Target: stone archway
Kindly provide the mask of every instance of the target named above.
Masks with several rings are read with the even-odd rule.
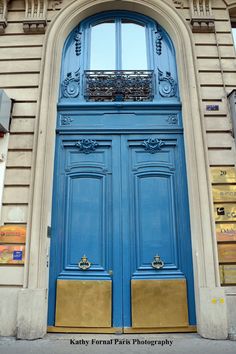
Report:
[[[175,45],[181,98],[183,105],[182,111],[183,115],[189,198],[195,280],[195,293],[198,327],[198,331],[202,336],[210,338],[223,338],[227,337],[226,320],[226,309],[224,304],[220,307],[209,305],[211,297],[224,297],[224,292],[219,286],[215,268],[216,261],[211,218],[211,211],[207,178],[205,149],[201,124],[198,92],[194,64],[191,34],[185,23],[172,6],[162,1],[153,0],[101,1],[96,0],[92,1],[79,0],[65,6],[51,24],[45,39],[43,62],[41,74],[40,97],[38,108],[38,124],[35,135],[33,175],[33,191],[31,209],[29,216],[29,230],[28,265],[26,269],[24,288],[19,294],[18,313],[18,338],[26,338],[30,339],[42,337],[46,332],[46,320],[48,271],[46,261],[48,245],[47,228],[51,219],[52,182],[53,171],[56,111],[56,105],[59,88],[59,76],[62,48],[65,40],[70,31],[84,18],[101,11],[119,9],[139,12],[151,17],[162,25],[170,35]]]

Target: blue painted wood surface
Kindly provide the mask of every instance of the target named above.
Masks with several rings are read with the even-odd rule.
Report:
[[[142,133],[137,134],[86,134],[58,135],[55,175],[54,211],[51,252],[50,312],[50,324],[53,324],[55,285],[56,279],[112,279],[108,270],[113,270],[113,326],[130,326],[130,279],[167,279],[187,278],[190,316],[190,323],[194,323],[194,305],[191,251],[191,240],[188,219],[188,210],[182,134]],[[161,139],[165,144],[160,151],[152,154],[144,149],[143,142],[150,137]],[[79,151],[75,143],[84,139],[91,139],[97,142],[96,150],[88,154]],[[78,268],[78,262],[85,253],[92,265],[89,270],[83,271]],[[165,264],[164,268],[160,270],[153,269],[151,264],[156,253],[160,255]]]
[[[189,317],[190,325],[196,324],[195,314],[192,258],[187,186],[181,107],[178,94],[174,97],[161,97],[158,88],[159,83],[156,76],[155,101],[142,103],[111,102],[85,103],[82,90],[76,98],[59,97],[55,159],[49,293],[49,325],[55,324],[56,279],[71,279],[112,280],[112,322],[114,327],[131,327],[131,279],[172,279],[185,278],[187,282]],[[145,16],[124,12],[113,12],[94,16],[80,24],[69,36],[64,47],[61,76],[62,82],[69,71],[73,72],[80,68],[80,80],[83,80],[83,70],[89,68],[89,29],[92,23],[113,16],[118,23],[124,16],[141,21],[146,27],[147,35],[149,66],[157,73],[158,68],[164,72],[169,71],[177,82],[174,48],[168,35],[161,27],[162,39],[162,50],[160,56],[156,50],[155,33],[160,26]],[[151,138],[164,142],[162,147],[153,153],[145,149],[144,142]],[[86,153],[79,147],[84,139],[89,139],[97,143],[90,153]],[[87,271],[78,269],[78,262],[85,253],[92,265]],[[156,271],[151,264],[156,253],[160,255],[165,264],[164,268]],[[75,48],[75,36],[81,33],[81,49],[77,47],[77,55]]]

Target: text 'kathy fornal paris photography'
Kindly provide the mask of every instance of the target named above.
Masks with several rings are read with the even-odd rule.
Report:
[[[139,345],[144,346],[142,345],[149,346],[172,346],[173,344],[173,340],[168,339],[156,340],[141,339],[135,338],[123,339],[125,338],[117,339],[116,338],[112,339],[100,340],[93,338],[91,340],[83,339],[70,339],[70,344],[73,345],[89,346],[90,345]]]

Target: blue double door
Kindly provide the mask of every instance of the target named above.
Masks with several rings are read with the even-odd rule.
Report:
[[[81,134],[73,133],[59,133],[57,137],[57,145],[54,180],[53,215],[51,250],[49,305],[49,325],[61,327],[118,328],[161,328],[187,327],[195,324],[192,260],[184,150],[182,134],[174,133],[137,132],[131,133],[112,132],[100,134],[94,132]],[[101,307],[101,314],[97,313]]]

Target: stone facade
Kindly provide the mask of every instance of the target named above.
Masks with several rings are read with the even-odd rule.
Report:
[[[187,164],[194,265],[198,330],[201,335],[208,338],[225,338],[229,335],[233,338],[236,332],[236,323],[232,316],[236,303],[236,286],[226,287],[220,285],[217,245],[211,184],[211,168],[235,167],[236,160],[235,147],[235,140],[232,134],[232,123],[227,96],[236,87],[236,58],[231,29],[231,19],[236,13],[236,0],[152,0],[92,1],[80,0],[44,1],[0,0],[0,85],[14,102],[10,131],[0,142],[5,161],[0,162],[0,187],[3,191],[2,197],[1,220],[2,225],[13,224],[27,225],[26,255],[25,266],[14,266],[0,265],[0,336],[16,335],[20,338],[40,338],[46,333],[48,267],[47,266],[49,240],[46,227],[50,225],[56,109],[62,46],[68,34],[83,18],[100,11],[115,9],[125,9],[143,13],[157,20],[165,28],[172,38],[175,46],[179,71],[180,91],[183,104],[183,117],[185,128],[186,160]]]

